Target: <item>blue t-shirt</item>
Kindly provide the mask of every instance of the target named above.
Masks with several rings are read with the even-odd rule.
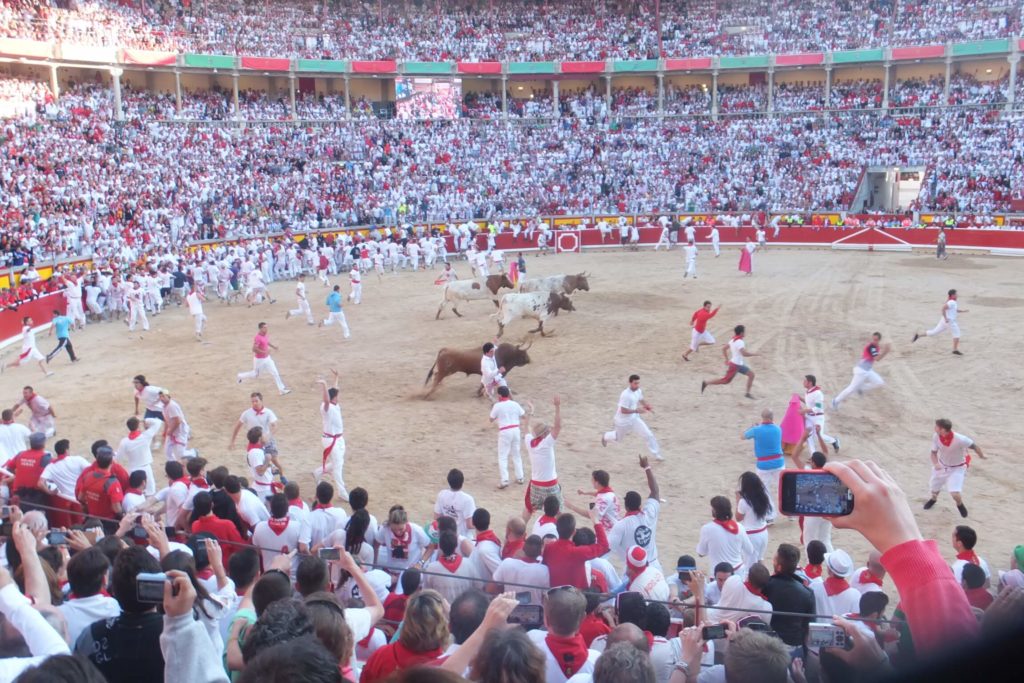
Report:
[[[328,297],[326,303],[332,313],[342,312],[342,298],[339,292],[333,291]]]
[[[70,333],[72,322],[71,318],[65,315],[60,315],[53,318],[52,323],[55,328],[56,336],[59,338],[68,338]]]
[[[780,469],[784,467],[784,461],[782,445],[782,435],[781,428],[773,423],[762,423],[747,430],[744,434],[744,439],[754,439],[755,458],[758,458],[757,469],[764,470]]]

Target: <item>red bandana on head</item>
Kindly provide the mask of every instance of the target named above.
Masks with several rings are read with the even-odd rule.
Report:
[[[724,529],[731,534],[735,535],[739,533],[739,526],[735,520],[722,520],[714,519],[714,523],[720,526]]]

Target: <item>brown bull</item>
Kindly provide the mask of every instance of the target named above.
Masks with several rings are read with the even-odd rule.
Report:
[[[450,375],[461,372],[468,375],[481,375],[482,346],[478,346],[471,349],[465,350],[442,348],[438,353],[435,361],[426,378],[424,386],[433,378],[433,384],[423,398],[429,397],[437,388],[443,379]],[[502,343],[496,347],[495,357],[498,367],[504,367],[506,376],[515,367],[524,366],[531,361],[527,352],[530,345]],[[477,392],[478,397],[482,392],[482,385]]]

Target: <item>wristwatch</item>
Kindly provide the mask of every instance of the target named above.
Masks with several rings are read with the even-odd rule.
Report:
[[[675,669],[681,672],[686,676],[689,677],[689,667],[688,662],[684,661],[678,661],[675,665]]]

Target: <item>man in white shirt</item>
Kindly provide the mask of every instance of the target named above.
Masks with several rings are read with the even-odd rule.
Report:
[[[105,555],[97,547],[91,547],[74,555],[67,564],[67,573],[71,594],[58,608],[66,620],[68,640],[75,643],[82,631],[97,620],[117,617],[121,612],[120,606],[115,599],[106,594],[107,576],[110,565]]]
[[[152,469],[152,442],[156,435],[165,424],[162,420],[155,418],[145,418],[145,431],[140,431],[140,422],[138,418],[133,416],[127,420],[126,425],[129,431],[128,435],[122,438],[115,453],[116,460],[121,463],[129,473],[139,470],[146,472],[146,495],[153,495],[155,491],[155,476]]]
[[[754,399],[750,392],[755,378],[755,374],[746,363],[745,359],[759,354],[747,351],[745,341],[745,325],[737,325],[734,329],[734,336],[727,344],[722,347],[724,357],[727,364],[727,372],[722,378],[702,381],[701,391],[702,395],[708,386],[729,384],[738,373],[747,376],[745,398]]]
[[[313,325],[314,321],[310,305],[307,298],[306,292],[305,277],[305,273],[299,273],[296,285],[295,293],[296,299],[296,308],[286,312],[286,320],[293,316],[305,315],[308,325]]]
[[[12,409],[4,409],[0,415],[1,422],[0,427],[0,462],[6,462],[19,453],[29,448],[29,436],[31,432],[25,425],[14,422],[14,414]]]
[[[646,456],[639,456],[639,463],[645,472],[649,489],[649,498],[641,505],[641,495],[635,491],[629,491],[623,498],[625,514],[612,528],[608,536],[609,545],[612,553],[625,560],[629,550],[633,545],[645,549],[648,563],[660,571],[661,567],[656,542],[657,523],[660,510],[660,490]]]
[[[864,593],[884,590],[884,578],[887,572],[881,562],[881,558],[882,554],[876,550],[872,550],[867,561],[866,566],[855,570],[850,580],[850,585],[857,590],[863,595]]]
[[[235,504],[239,516],[251,531],[259,522],[269,519],[269,512],[264,501],[260,500],[258,496],[250,490],[242,487],[239,478],[233,475],[226,478],[224,488]]]
[[[156,493],[156,499],[165,504],[165,513],[164,520],[166,526],[174,526],[188,495],[189,483],[182,463],[177,461],[168,461],[165,465],[165,473],[169,481],[169,486]]]
[[[263,448],[269,455],[276,456],[278,451],[275,437],[278,425],[278,418],[274,411],[264,405],[262,392],[254,392],[250,394],[251,407],[242,412],[233,430],[229,448],[233,448],[238,434],[243,428],[247,431],[253,427],[261,427],[264,441]]]
[[[627,590],[641,593],[646,600],[665,602],[669,601],[670,593],[668,585],[662,572],[649,564],[647,550],[635,544],[629,548],[626,554],[626,575],[629,582]]]
[[[969,515],[961,496],[965,478],[971,459],[967,451],[972,450],[982,459],[986,458],[980,447],[971,438],[953,431],[952,421],[944,418],[936,419],[931,454],[932,471],[929,484],[931,495],[924,505],[925,510],[932,509],[943,487],[947,489],[954,500],[961,517],[965,518]]]
[[[802,410],[805,423],[805,432],[802,441],[811,443],[811,451],[827,452],[827,444],[833,445],[834,452],[838,452],[840,446],[839,440],[825,433],[824,392],[817,384],[815,375],[809,374],[804,376],[803,385],[806,394],[802,399],[804,406]],[[795,453],[799,454],[802,449],[802,444],[796,449]],[[794,459],[799,467],[800,461],[795,457]]]
[[[533,630],[526,633],[546,658],[546,683],[565,683],[571,677],[579,673],[593,673],[595,664],[601,653],[588,649],[582,638],[578,637],[580,625],[586,613],[586,599],[582,592],[572,586],[563,586],[548,592],[544,605],[544,625],[546,630]]]
[[[527,503],[523,515],[524,520],[528,521],[535,510],[543,509],[545,500],[551,496],[556,497],[561,505],[563,499],[562,492],[557,476],[555,453],[555,445],[561,431],[560,398],[557,394],[552,400],[555,410],[553,425],[551,427],[540,421],[531,427],[530,420],[535,411],[532,402],[528,404],[528,411],[525,424],[527,450],[531,465],[531,477],[525,497]]]
[[[948,297],[941,310],[941,318],[935,327],[924,333],[925,336],[935,336],[948,329],[950,330],[953,338],[953,348],[952,353],[955,355],[964,355],[959,350],[959,344],[961,335],[959,326],[957,320],[959,313],[967,313],[968,309],[958,309],[957,296],[957,289],[950,289],[948,292]],[[916,342],[922,335],[915,332],[912,342]]]
[[[195,451],[188,448],[188,442],[191,434],[189,425],[185,419],[183,410],[178,402],[172,399],[169,390],[165,388],[160,391],[160,400],[163,405],[164,424],[163,439],[165,443],[166,456],[168,460],[179,460],[189,457],[194,457]]]
[[[765,621],[769,621],[772,606],[763,595],[762,590],[769,580],[771,575],[769,571],[763,564],[756,563],[749,568],[746,580],[737,574],[730,575],[721,587],[721,594],[715,604],[718,609],[708,611],[708,619],[716,623],[726,620],[735,622],[748,616],[755,616]]]
[[[438,591],[451,605],[457,597],[466,591],[483,585],[469,579],[476,576],[472,563],[461,555],[458,550],[458,535],[454,532],[446,530],[441,533],[438,540],[439,553],[437,559],[427,565],[423,577],[423,588]]]
[[[263,433],[260,427],[253,427],[247,431],[247,447],[246,460],[250,473],[250,485],[260,501],[265,501],[274,493],[274,466],[280,469],[275,456],[271,456],[264,450],[262,441]]]
[[[344,500],[348,501],[348,491],[345,486],[343,472],[346,445],[343,434],[343,420],[341,408],[338,402],[339,391],[338,387],[339,377],[338,371],[331,369],[334,379],[333,386],[329,387],[327,381],[323,379],[317,381],[323,388],[320,410],[322,421],[322,463],[313,472],[314,479],[319,482],[325,473],[330,472],[340,497]]]
[[[476,532],[474,547],[469,559],[471,570],[476,577],[490,581],[501,560],[501,541],[490,528],[491,517],[489,511],[483,508],[476,508],[471,519]]]
[[[817,615],[828,616],[840,616],[857,613],[859,608],[861,592],[849,585],[848,579],[853,575],[853,565],[850,557],[844,550],[838,549],[825,555],[825,565],[827,576],[824,581],[813,581],[809,587],[814,595],[816,605],[815,610]],[[818,620],[831,622],[831,618]]]
[[[720,255],[720,237],[719,232],[717,226],[713,225],[712,226],[708,236],[711,241],[713,249],[715,253],[715,257],[718,258]]]
[[[472,515],[476,508],[474,498],[463,491],[464,475],[460,469],[451,469],[447,474],[448,489],[441,490],[438,494],[434,509],[434,519],[444,516],[453,518],[456,522],[459,533],[468,533],[470,526]]]
[[[509,486],[508,467],[509,455],[512,457],[517,483],[522,484],[524,480],[524,474],[521,453],[521,442],[520,421],[525,412],[521,405],[510,398],[510,391],[507,386],[499,386],[497,390],[498,400],[492,407],[490,414],[490,423],[497,423],[498,429],[498,445],[499,489],[505,489]]]
[[[492,579],[499,592],[509,591],[528,594],[530,604],[542,605],[545,590],[550,584],[548,567],[540,561],[543,548],[542,538],[537,535],[530,535],[525,541],[522,548],[522,557],[510,557],[503,559],[494,573]]]
[[[294,584],[299,555],[308,553],[308,547],[302,540],[302,525],[289,518],[289,503],[284,493],[277,493],[272,496],[270,502],[270,519],[258,523],[253,532],[252,541],[254,546],[260,549],[263,566],[268,567],[278,555],[291,553],[297,550],[292,562],[291,579]]]
[[[723,562],[733,567],[734,572],[745,578],[746,574],[744,560],[752,551],[752,546],[744,528],[733,519],[731,501],[723,496],[714,496],[710,502],[713,520],[701,527],[697,551],[699,556],[709,558],[709,566],[714,567]]]
[[[617,442],[636,431],[647,440],[647,448],[657,461],[665,460],[660,454],[658,442],[649,428],[639,414],[646,412],[653,412],[653,408],[645,401],[640,386],[640,375],[633,374],[628,377],[629,385],[620,395],[613,423],[613,430],[603,433],[601,441],[603,446],[607,446],[608,441]]]
[[[56,508],[60,508],[63,512],[51,511],[47,515],[53,528],[70,526],[80,521],[81,517],[77,514],[83,510],[75,495],[77,483],[81,475],[92,463],[80,456],[67,455],[70,445],[68,439],[61,439],[54,444],[54,453],[56,457],[43,470],[40,476],[40,485],[50,492],[52,505]]]
[[[334,488],[329,482],[319,482],[316,488],[315,496],[317,501],[308,515],[309,548],[313,548],[324,543],[328,536],[337,530],[343,528],[348,520],[348,515],[344,510],[333,506]]]
[[[990,568],[986,561],[974,551],[977,541],[977,533],[971,527],[960,525],[955,528],[952,537],[953,548],[957,551],[956,559],[951,565],[954,576],[959,585],[962,581],[963,567],[968,563],[978,565],[985,573],[987,586],[991,577]]]
[[[492,401],[496,401],[496,390],[500,387],[508,387],[504,375],[506,370],[503,366],[499,367],[495,358],[496,346],[490,342],[486,342],[482,348],[483,354],[481,360],[481,382],[485,393]]]
[[[691,277],[697,280],[696,271],[696,262],[698,250],[693,241],[689,241],[684,248],[686,268],[684,275],[684,278]]]

